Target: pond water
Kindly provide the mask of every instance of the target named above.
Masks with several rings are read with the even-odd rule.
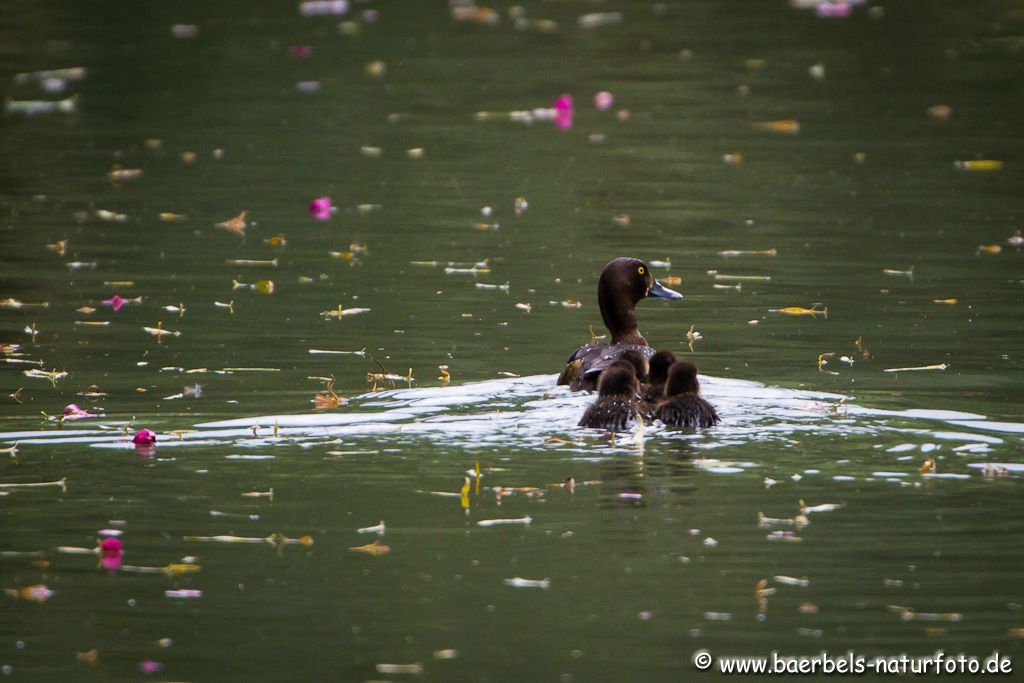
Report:
[[[1019,505],[1024,467],[1024,254],[1020,253],[1024,15],[1016,2],[939,3],[914,0],[799,8],[782,2],[526,2],[487,9],[438,2],[290,3],[254,8],[192,1],[130,5],[15,1],[0,27],[0,86],[7,100],[0,126],[0,300],[0,434],[0,600],[0,672],[26,680],[309,680],[689,680],[699,648],[717,655],[959,653],[1024,657],[1024,509]],[[645,259],[659,278],[681,278],[682,302],[642,301],[637,312],[647,340],[695,361],[724,423],[699,435],[648,427],[613,436],[574,427],[592,397],[554,386],[565,357],[603,330],[594,292],[601,266],[621,254]],[[120,569],[99,567],[96,542],[116,531],[124,548]],[[310,216],[310,201],[327,195],[335,208],[326,221]],[[158,433],[155,448],[135,448],[129,436],[143,427]],[[548,111],[563,92],[574,97],[571,120]],[[73,402],[93,417],[54,420]],[[245,212],[245,230],[215,227]],[[599,110],[594,95],[605,90],[615,101]],[[20,76],[75,66],[86,72]]]

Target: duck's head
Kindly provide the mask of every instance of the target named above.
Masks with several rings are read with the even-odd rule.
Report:
[[[697,375],[697,367],[692,363],[685,361],[678,361],[671,366],[668,373],[668,377],[665,388],[665,396],[670,397],[683,394],[688,394],[699,395],[700,391],[699,381]]]
[[[633,396],[638,392],[639,384],[632,366],[627,362],[617,361],[603,370],[598,381],[598,392],[600,397],[613,396]]]
[[[622,364],[627,364],[631,366],[638,381],[643,382],[647,381],[649,370],[649,364],[645,355],[636,349],[627,349],[620,354],[616,362]]]
[[[621,257],[609,262],[602,271],[598,285],[598,300],[604,322],[612,335],[611,343],[630,343],[646,345],[646,342],[637,330],[634,308],[638,302],[649,296],[672,300],[681,300],[684,295],[665,287],[655,280],[647,265],[638,259]]]
[[[658,385],[665,384],[667,380],[669,370],[672,365],[677,362],[677,357],[670,351],[657,351],[651,358],[649,362],[649,380],[651,384]]]

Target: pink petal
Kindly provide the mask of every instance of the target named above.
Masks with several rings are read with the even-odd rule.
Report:
[[[324,196],[312,200],[309,206],[309,211],[312,216],[318,220],[327,220],[331,217],[332,211],[331,198]]]
[[[104,558],[111,557],[120,557],[123,552],[124,543],[116,538],[106,538],[101,541],[100,546],[101,553]]]
[[[152,660],[144,660],[138,663],[138,667],[140,671],[147,674],[159,672],[163,669],[163,664]]]
[[[594,99],[594,106],[600,111],[604,111],[612,107],[614,103],[614,96],[609,91],[602,91],[595,94]]]
[[[112,298],[102,301],[103,304],[111,306],[115,312],[119,311],[127,302],[127,301],[118,295],[115,294]]]
[[[134,435],[132,440],[134,444],[146,446],[155,444],[158,436],[153,431],[144,428]]]

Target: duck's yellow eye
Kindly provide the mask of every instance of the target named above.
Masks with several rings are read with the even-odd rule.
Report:
[[[642,275],[646,275],[646,270],[644,266],[639,266],[637,270],[638,274]]]

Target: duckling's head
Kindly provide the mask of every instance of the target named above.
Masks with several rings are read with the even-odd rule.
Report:
[[[617,361],[603,370],[598,381],[598,392],[600,397],[611,396],[634,396],[639,391],[639,384],[632,366],[628,362]]]
[[[606,326],[612,334],[612,343],[633,343],[647,345],[637,331],[635,313],[635,305],[648,296],[672,300],[681,300],[683,295],[665,287],[656,281],[645,263],[635,258],[620,257],[612,260],[603,268],[598,284],[598,303]]]
[[[651,358],[649,364],[649,380],[651,384],[657,385],[664,384],[667,380],[669,369],[673,364],[677,362],[677,357],[670,351],[657,351]]]
[[[700,395],[700,387],[697,375],[697,367],[692,363],[685,361],[678,361],[669,369],[667,382],[665,388],[665,396],[668,397],[684,394]]]
[[[649,364],[646,356],[640,352],[634,349],[627,349],[621,353],[615,363],[627,363],[633,368],[636,378],[641,382],[646,382],[649,370]]]

